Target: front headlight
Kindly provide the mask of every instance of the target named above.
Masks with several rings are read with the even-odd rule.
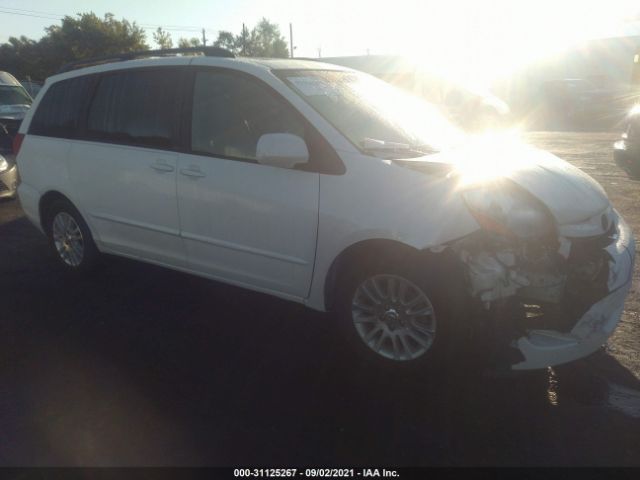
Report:
[[[550,212],[539,200],[511,181],[503,180],[502,181],[486,183],[469,189],[463,192],[463,197],[471,213],[483,229],[506,236],[515,237],[526,239],[544,236],[553,230],[554,224]]]
[[[0,173],[1,173],[9,169],[9,164],[5,157],[4,158],[1,154],[0,156]]]

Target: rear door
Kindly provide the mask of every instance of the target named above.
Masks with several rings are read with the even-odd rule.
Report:
[[[178,121],[181,104],[181,85],[184,72],[180,67],[163,67],[115,71],[103,74],[98,78],[94,93],[86,112],[86,125],[81,139],[73,142],[70,154],[69,172],[83,208],[95,230],[103,247],[114,252],[177,266],[185,266],[185,250],[180,236],[176,192]]]
[[[193,73],[193,101],[188,115],[191,125],[186,153],[180,155],[178,163],[178,193],[181,233],[184,239],[191,268],[211,276],[236,284],[298,297],[307,297],[314,264],[318,219],[319,173],[310,170],[279,168],[258,164],[255,157],[257,140],[265,133],[293,133],[308,141],[308,127],[286,101],[276,95],[261,81],[250,76],[223,69],[199,69]]]

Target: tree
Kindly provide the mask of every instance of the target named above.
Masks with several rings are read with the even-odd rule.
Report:
[[[270,22],[266,18],[262,18],[260,22],[250,32],[244,26],[240,35],[234,35],[230,32],[226,31],[219,32],[217,40],[214,42],[214,46],[224,48],[236,54],[240,55],[258,57],[288,57],[289,53],[286,40],[281,34],[278,25]]]
[[[171,49],[173,46],[173,42],[170,34],[162,29],[162,27],[158,27],[156,31],[153,34],[153,39],[160,49]]]
[[[22,79],[30,76],[35,79],[43,79],[48,75],[41,63],[41,57],[37,42],[22,35],[20,38],[10,37],[8,43],[0,45],[0,70],[8,71],[18,78]]]
[[[247,56],[268,57],[288,57],[289,53],[286,41],[280,32],[279,27],[275,24],[270,22],[265,18],[263,18],[251,32],[247,52]]]
[[[180,38],[178,43],[178,47],[181,48],[190,48],[197,47],[201,46],[201,41],[197,37],[193,37],[190,39],[184,38]]]
[[[101,18],[90,12],[78,14],[74,17],[65,16],[59,25],[52,25],[45,29],[45,36],[36,41],[24,37],[10,38],[8,43],[0,45],[0,70],[6,70],[21,78],[29,76],[35,79],[43,79],[59,70],[61,66],[72,61],[124,52],[147,50],[144,30],[135,24],[124,19],[118,20],[110,13]]]
[[[144,50],[148,49],[145,39],[145,33],[143,29],[126,20],[116,20],[113,14],[107,13],[102,20],[92,12],[77,15],[77,19],[66,15],[60,26],[53,25],[46,29],[47,35],[41,39],[40,43],[45,50],[43,54],[51,54],[52,69],[67,61],[77,60],[126,52]]]
[[[234,36],[233,33],[226,31],[219,31],[217,40],[212,44],[216,47],[223,48],[233,52],[237,52],[238,42],[238,37]]]

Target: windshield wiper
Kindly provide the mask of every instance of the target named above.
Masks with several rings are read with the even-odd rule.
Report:
[[[438,151],[432,147],[427,145],[414,145],[406,143],[394,142],[369,138],[365,138],[361,143],[363,150],[367,153],[397,155],[408,155],[416,154],[420,156],[438,153]]]

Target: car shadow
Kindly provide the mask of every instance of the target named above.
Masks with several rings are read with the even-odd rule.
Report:
[[[637,379],[612,357],[602,354],[567,367],[492,379],[465,368],[465,358],[455,358],[434,376],[381,368],[354,359],[349,345],[338,335],[334,318],[290,302],[146,264],[109,257],[100,271],[86,278],[67,275],[48,252],[45,239],[23,217],[0,225],[4,254],[0,259],[0,291],[5,302],[0,330],[0,363],[3,367],[0,450],[0,465],[291,465],[382,464],[405,465],[509,465],[638,464],[637,420],[601,401],[585,402],[589,394],[603,400],[606,381],[637,390]]]

